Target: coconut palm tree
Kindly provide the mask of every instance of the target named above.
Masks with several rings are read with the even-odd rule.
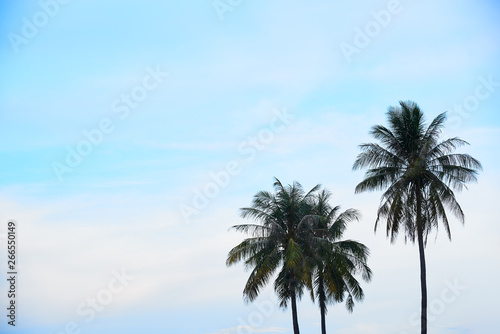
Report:
[[[286,308],[291,301],[294,334],[299,334],[299,329],[297,311],[297,300],[302,296],[305,265],[304,244],[305,236],[310,232],[312,202],[319,185],[312,188],[307,194],[299,183],[295,182],[285,188],[278,179],[274,181],[275,193],[260,191],[254,197],[251,207],[241,208],[241,217],[255,220],[254,224],[233,225],[232,229],[251,234],[251,237],[246,239],[229,252],[226,263],[229,266],[243,260],[247,268],[252,270],[243,291],[245,300],[251,302],[257,297],[260,291],[269,281],[275,272],[279,270],[274,287],[280,301],[280,306]]]
[[[320,309],[322,334],[326,334],[326,325],[327,303],[338,302],[343,302],[347,295],[346,307],[352,313],[354,305],[354,300],[362,300],[364,296],[363,290],[354,275],[360,273],[365,281],[370,281],[372,273],[367,264],[369,250],[364,244],[351,240],[341,240],[349,223],[355,220],[359,220],[359,212],[353,208],[340,213],[340,206],[330,207],[329,200],[332,194],[325,189],[317,195],[313,212],[318,218],[312,234],[312,239],[306,243],[308,254],[307,261],[311,270],[306,271],[310,274],[306,280],[312,299],[316,296]]]
[[[429,232],[441,222],[451,241],[451,233],[446,209],[454,214],[464,224],[464,214],[452,190],[462,190],[470,181],[476,181],[477,172],[482,169],[480,162],[469,155],[453,153],[455,149],[469,143],[456,137],[440,141],[439,138],[446,119],[446,113],[439,114],[427,127],[422,112],[417,104],[411,101],[400,102],[398,106],[389,108],[387,114],[388,127],[377,125],[371,128],[370,134],[381,144],[371,143],[360,145],[361,152],[353,165],[354,170],[368,167],[364,180],[356,186],[355,193],[376,190],[385,190],[378,210],[375,231],[380,220],[385,220],[387,235],[393,243],[401,230],[405,235],[405,241],[417,242],[420,256],[421,304],[421,334],[427,333],[427,292],[425,255],[424,250]]]

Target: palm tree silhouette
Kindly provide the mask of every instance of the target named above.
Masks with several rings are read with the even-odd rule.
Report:
[[[418,105],[411,101],[400,101],[399,106],[389,108],[387,114],[388,127],[377,125],[371,128],[370,134],[381,144],[370,143],[360,145],[361,152],[353,164],[353,170],[369,167],[362,182],[356,186],[355,193],[376,190],[385,190],[378,210],[375,231],[380,220],[385,220],[387,235],[393,243],[399,232],[403,230],[406,240],[418,243],[420,260],[421,300],[421,334],[427,334],[427,292],[425,254],[424,250],[429,232],[441,222],[451,241],[451,233],[446,208],[451,212],[464,224],[464,214],[452,190],[462,190],[468,182],[475,181],[478,171],[482,169],[480,162],[467,154],[455,154],[453,150],[469,143],[456,137],[440,141],[438,140],[446,118],[446,113],[439,114],[426,128],[424,116]]]
[[[367,259],[369,255],[369,250],[364,244],[351,240],[341,240],[349,223],[355,220],[359,220],[360,213],[353,208],[340,213],[340,206],[331,207],[329,203],[331,193],[325,189],[318,194],[315,204],[314,212],[319,218],[310,239],[307,243],[309,255],[307,259],[310,264],[309,276],[307,280],[312,299],[317,298],[320,309],[322,334],[326,334],[326,323],[327,303],[342,302],[347,295],[346,307],[352,313],[354,305],[354,300],[363,300],[364,296],[363,290],[354,275],[360,272],[364,281],[370,281],[372,273],[367,264]]]
[[[260,191],[254,197],[251,207],[241,209],[241,217],[254,219],[257,224],[246,224],[233,226],[232,229],[253,235],[246,239],[229,252],[226,262],[228,267],[244,259],[247,268],[253,268],[243,291],[245,300],[252,301],[257,297],[260,291],[269,281],[275,272],[280,269],[274,284],[274,288],[280,301],[280,306],[286,308],[291,301],[294,334],[299,334],[299,329],[297,311],[297,300],[302,296],[304,271],[305,267],[304,238],[310,228],[312,218],[311,213],[312,203],[315,193],[319,188],[319,184],[313,188],[306,194],[299,182],[295,182],[285,188],[276,177],[274,185],[275,193]]]

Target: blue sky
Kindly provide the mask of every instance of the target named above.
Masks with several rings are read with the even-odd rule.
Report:
[[[65,1],[8,1],[0,4],[0,154],[0,220],[14,219],[19,223],[20,263],[18,333],[59,333],[74,325],[86,333],[132,332],[224,334],[241,333],[292,333],[290,311],[271,307],[277,299],[269,287],[255,303],[244,305],[241,294],[247,275],[242,266],[225,268],[226,253],[245,236],[226,230],[239,222],[238,209],[249,204],[257,190],[271,190],[274,175],[287,184],[297,180],[308,189],[319,182],[334,193],[333,203],[361,210],[364,219],[350,227],[348,234],[371,248],[370,265],[375,273],[372,283],[365,285],[366,299],[349,315],[342,304],[329,307],[328,329],[341,334],[418,333],[412,319],[420,304],[417,248],[401,241],[391,245],[382,232],[372,233],[380,193],[353,195],[363,173],[350,171],[360,144],[371,140],[367,133],[373,124],[384,124],[386,108],[403,100],[415,100],[430,119],[447,110],[450,120],[442,137],[459,136],[472,144],[464,150],[484,163],[479,182],[457,196],[466,214],[466,226],[452,220],[453,243],[440,232],[427,246],[429,295],[434,318],[429,324],[429,334],[492,333],[497,326],[495,321],[499,291],[495,287],[500,265],[496,206],[500,171],[497,144],[500,137],[500,38],[499,7],[496,1],[358,1],[350,3],[270,1]],[[319,331],[319,311],[305,295],[299,305],[299,323],[304,333]],[[90,321],[77,306],[99,297],[113,296]],[[133,278],[120,288],[114,273],[124,270]],[[5,227],[0,230],[0,240],[5,248]],[[217,12],[224,3],[232,9]],[[358,51],[346,54],[345,45]],[[1,331],[12,331],[2,322]]]

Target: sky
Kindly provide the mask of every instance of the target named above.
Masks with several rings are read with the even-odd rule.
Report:
[[[418,248],[401,240],[391,245],[383,228],[373,233],[381,192],[354,194],[354,187],[363,179],[363,171],[351,171],[361,143],[370,142],[369,127],[385,123],[386,109],[404,99],[417,102],[429,121],[442,112],[449,112],[443,139],[457,136],[471,143],[459,152],[471,154],[484,165],[477,182],[456,195],[466,215],[465,226],[452,218],[452,243],[440,229],[432,234],[426,247],[430,334],[496,333],[497,327],[500,264],[498,212],[495,208],[499,193],[500,85],[500,7],[497,1],[440,0],[338,1],[189,0],[185,1],[5,0],[0,3],[0,257],[0,307],[7,308],[7,222],[16,221],[18,248],[17,314],[15,330],[2,314],[0,333],[58,334],[63,333],[191,333],[195,334],[292,333],[291,311],[279,309],[271,283],[253,303],[246,304],[241,293],[249,273],[240,265],[225,267],[226,253],[246,236],[227,229],[243,222],[238,209],[250,205],[253,195],[262,190],[272,190],[274,176],[286,184],[299,181],[307,190],[320,183],[333,193],[332,204],[360,210],[363,219],[349,226],[346,236],[370,247],[369,265],[373,272],[372,282],[363,284],[365,298],[349,314],[343,304],[329,305],[327,331],[342,334],[417,334],[420,297]],[[319,308],[305,294],[297,306],[302,333],[320,332]]]

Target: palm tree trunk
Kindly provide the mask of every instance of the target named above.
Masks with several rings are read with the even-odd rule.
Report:
[[[300,334],[299,329],[298,321],[297,308],[296,298],[295,291],[295,285],[292,281],[292,283],[290,283],[291,294],[292,314],[293,324],[294,334]]]
[[[324,289],[323,278],[321,274],[319,277],[318,288],[319,292],[318,296],[320,309],[321,319],[321,328],[322,334],[326,334],[326,316],[325,318],[326,312],[326,297],[324,293]]]
[[[426,275],[426,267],[424,250],[423,237],[422,233],[419,232],[418,237],[418,241],[420,260],[420,270],[421,292],[422,296],[421,307],[421,334],[427,334],[427,298]]]
[[[323,306],[321,309],[321,328],[322,334],[326,334],[326,328],[325,311]]]
[[[421,293],[422,297],[421,302],[421,334],[427,334],[427,296],[426,273],[426,267],[423,236],[424,231],[422,218],[421,197],[420,186],[421,185],[417,184],[417,192],[416,196],[417,202],[417,232],[418,244],[420,260],[420,271]]]

